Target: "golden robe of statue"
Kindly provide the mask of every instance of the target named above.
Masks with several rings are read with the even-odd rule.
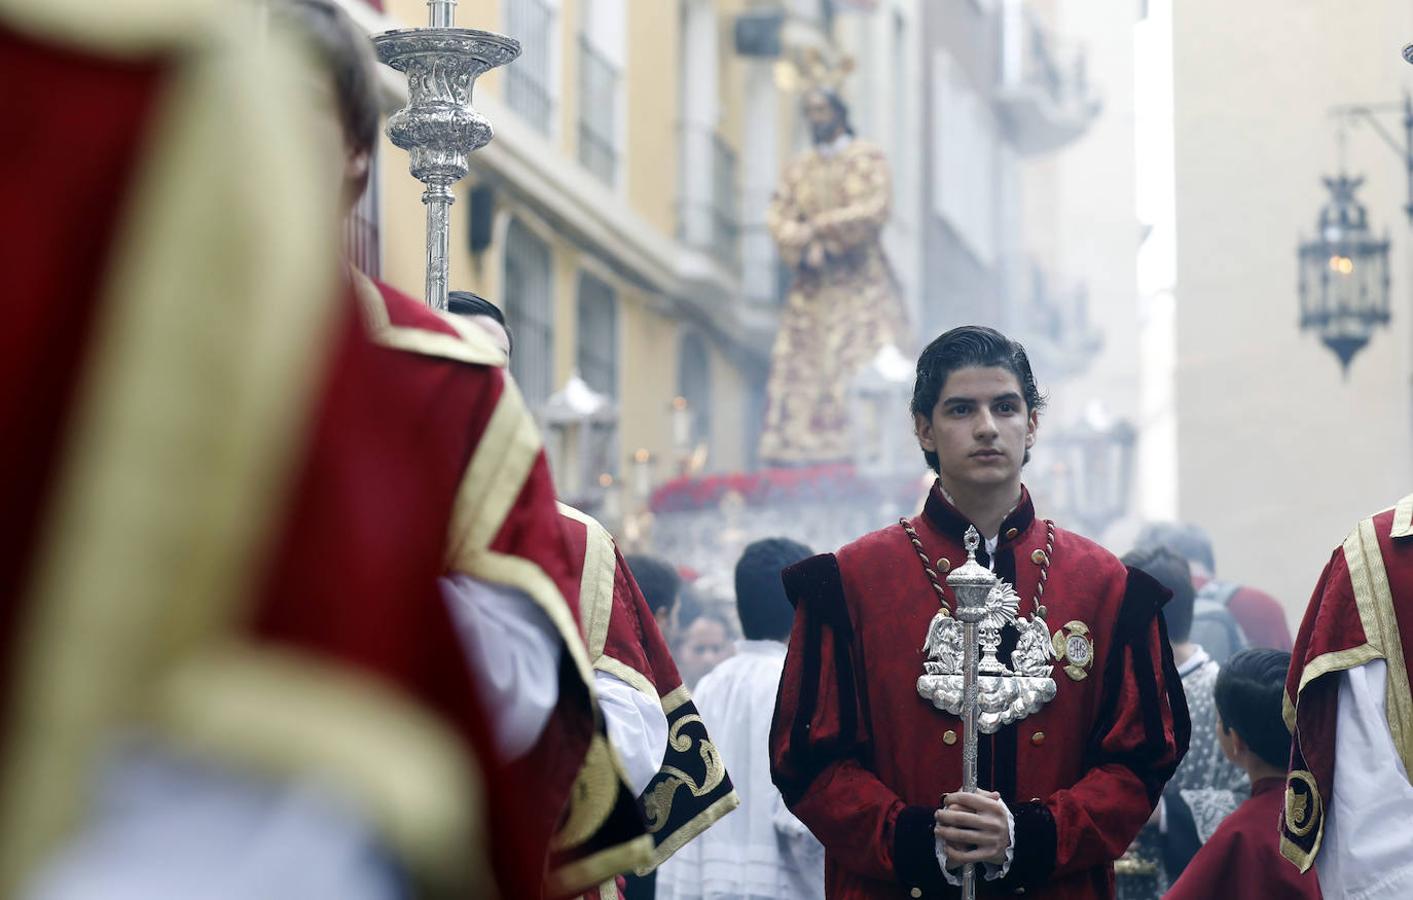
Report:
[[[774,348],[767,390],[766,420],[759,453],[765,463],[794,464],[848,460],[852,455],[846,393],[849,380],[882,346],[903,341],[904,318],[880,238],[889,214],[891,188],[888,164],[880,149],[862,140],[846,139],[808,151],[788,165],[767,213],[767,224],[793,277]]]

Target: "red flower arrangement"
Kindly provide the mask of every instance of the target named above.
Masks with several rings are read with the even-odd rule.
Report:
[[[676,478],[658,487],[651,496],[650,507],[654,513],[689,511],[716,507],[731,491],[740,495],[748,506],[786,505],[792,503],[817,501],[863,500],[880,495],[879,485],[859,476],[851,463],[831,463],[807,467],[763,469],[755,472]]]

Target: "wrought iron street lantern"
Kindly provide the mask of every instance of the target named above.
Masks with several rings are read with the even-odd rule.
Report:
[[[580,505],[597,505],[615,484],[614,476],[617,438],[618,410],[611,398],[595,392],[575,371],[561,390],[550,396],[542,409],[541,417],[550,438],[551,461],[560,492]]]
[[[855,470],[866,478],[891,479],[905,474],[914,474],[918,467],[919,454],[905,415],[909,407],[915,370],[913,365],[896,346],[889,344],[881,348],[870,363],[857,372],[847,386]]]
[[[1341,175],[1323,180],[1332,197],[1320,212],[1315,238],[1299,244],[1299,267],[1300,329],[1313,331],[1339,359],[1346,375],[1352,358],[1368,343],[1375,329],[1390,322],[1389,237],[1378,238],[1370,231],[1366,209],[1354,197],[1364,178]]]

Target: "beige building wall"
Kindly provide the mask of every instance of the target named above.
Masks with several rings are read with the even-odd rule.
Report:
[[[1410,444],[1410,298],[1413,294],[1408,221],[1401,208],[1407,186],[1400,161],[1367,127],[1353,130],[1348,145],[1348,168],[1368,178],[1361,195],[1376,229],[1392,235],[1393,321],[1354,360],[1348,378],[1342,377],[1337,359],[1312,335],[1297,330],[1296,247],[1299,236],[1309,236],[1327,195],[1318,179],[1336,169],[1333,129],[1325,111],[1337,103],[1398,101],[1413,81],[1413,70],[1399,59],[1400,47],[1413,37],[1413,6],[1393,0],[1292,4],[1283,0],[1182,0],[1174,5],[1174,54],[1177,228],[1177,403],[1179,515],[1207,527],[1215,540],[1218,574],[1269,590],[1282,601],[1294,627],[1322,566],[1356,520],[1392,503],[1413,488],[1413,448]]]

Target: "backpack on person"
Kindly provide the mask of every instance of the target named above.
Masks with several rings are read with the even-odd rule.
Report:
[[[1229,601],[1240,589],[1240,585],[1230,582],[1212,580],[1207,582],[1198,590],[1194,599],[1194,608],[1190,640],[1199,645],[1220,665],[1224,665],[1229,658],[1237,652],[1248,647],[1250,643],[1228,606]]]

